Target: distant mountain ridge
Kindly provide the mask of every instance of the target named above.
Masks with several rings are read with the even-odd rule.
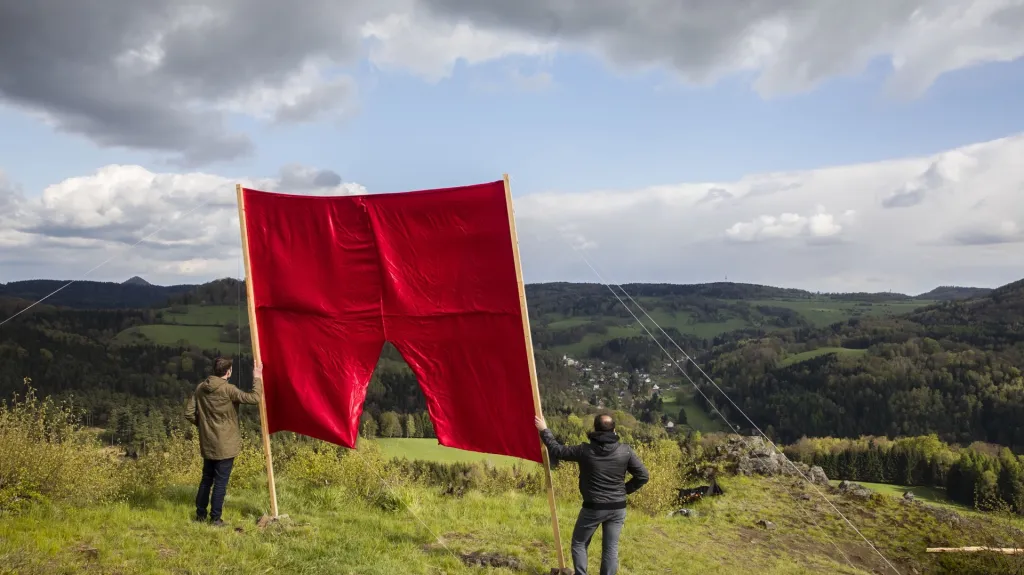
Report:
[[[986,296],[994,291],[990,288],[965,287],[957,286],[940,286],[926,293],[915,296],[915,299],[944,301],[976,298]]]
[[[200,286],[194,285],[157,286],[146,282],[145,285],[130,280],[123,283],[87,281],[77,281],[48,298],[45,302],[50,305],[82,309],[127,309],[160,307],[165,305],[172,296],[193,291]],[[18,298],[23,300],[36,301],[52,293],[67,284],[69,280],[29,280],[0,284],[0,297]]]
[[[918,300],[950,301],[981,297],[994,292],[989,288],[942,286],[918,296],[889,292],[865,293],[817,293],[800,289],[729,282],[714,282],[702,284],[634,283],[621,286],[633,297],[694,296],[728,300],[753,300],[779,298],[809,298],[822,296],[842,300],[874,302]],[[212,286],[222,290],[224,284],[238,281],[227,278],[201,284],[154,285],[137,275],[123,282],[77,281],[45,300],[50,305],[82,309],[122,309],[163,307],[173,300],[179,302],[189,294],[208,291]],[[28,280],[0,284],[0,296],[35,301],[46,296],[67,284],[69,280]],[[579,297],[608,296],[607,286],[595,283],[549,282],[526,285],[527,295],[553,290],[563,291],[571,286]]]

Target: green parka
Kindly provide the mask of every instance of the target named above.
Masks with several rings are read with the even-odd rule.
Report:
[[[212,376],[199,384],[185,407],[185,417],[198,428],[201,455],[204,459],[217,460],[229,459],[237,456],[241,450],[241,436],[239,426],[238,408],[240,404],[257,405],[262,398],[263,383],[261,378],[255,378],[253,392],[243,392],[223,378]]]

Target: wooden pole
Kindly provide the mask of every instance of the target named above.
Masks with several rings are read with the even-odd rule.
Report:
[[[249,248],[245,213],[243,187],[238,183],[236,189],[243,258],[244,264],[248,313],[254,364],[261,364],[261,356],[253,290],[252,273],[249,254]],[[275,518],[279,516],[273,468],[273,464],[265,399],[266,393],[264,380],[264,391],[259,403],[259,408],[263,449],[264,450],[270,501],[271,518]]]
[[[978,546],[973,547],[943,548],[926,548],[927,553],[940,553],[973,552],[993,552],[1011,555],[1020,554],[1024,554],[1024,549],[1018,548],[1001,548]]]
[[[505,194],[517,281],[525,342],[535,410],[535,415],[539,417],[543,416],[530,326],[519,249],[509,178],[508,174],[503,174]],[[552,476],[548,451],[542,441],[541,446],[548,500],[551,516],[552,527],[557,551],[560,570],[566,568],[564,552],[561,541]]]

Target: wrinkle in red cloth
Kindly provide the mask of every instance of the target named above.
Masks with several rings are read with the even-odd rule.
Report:
[[[541,448],[532,421],[534,410],[504,185],[502,181],[472,186],[391,194],[313,198],[243,189],[253,288],[264,373],[269,432],[291,431],[354,448],[366,389],[385,340],[401,351],[423,390],[439,442],[449,447],[541,461]]]

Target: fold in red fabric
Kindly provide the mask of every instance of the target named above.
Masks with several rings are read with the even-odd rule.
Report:
[[[385,340],[400,351],[419,381],[440,444],[456,448],[541,461],[540,443],[532,422],[534,408],[504,183],[500,181],[473,186],[379,195],[316,197],[243,190],[253,288],[264,373],[269,432],[290,431],[354,448],[366,390]]]

